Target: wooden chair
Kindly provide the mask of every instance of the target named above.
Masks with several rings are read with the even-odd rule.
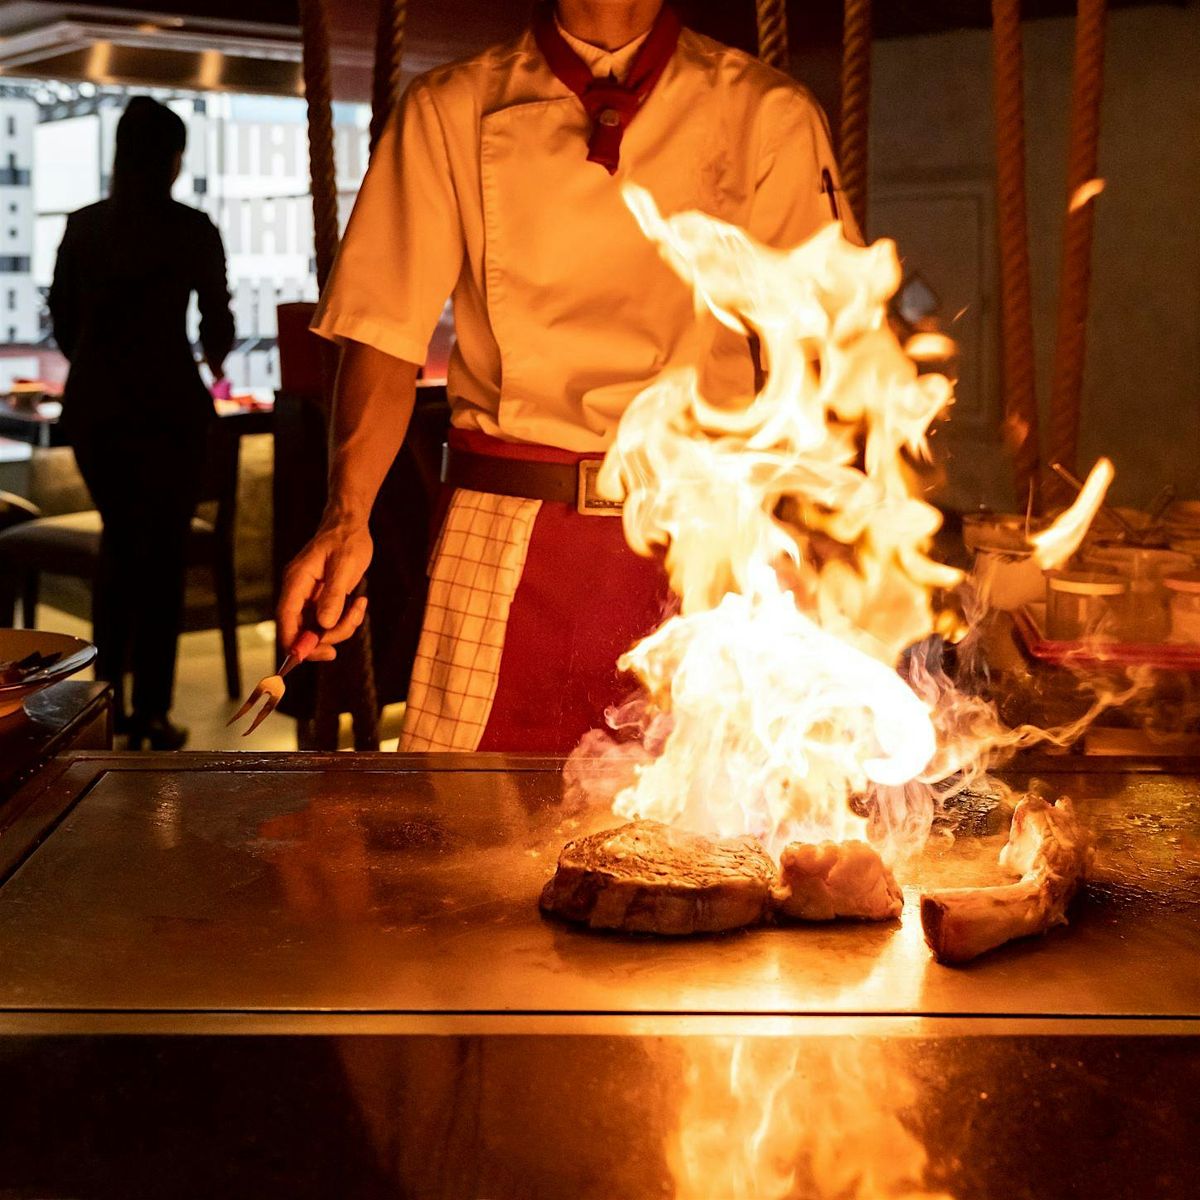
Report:
[[[44,516],[26,501],[19,508],[9,505],[13,519],[7,529],[0,526],[0,625],[13,625],[17,598],[20,602],[23,625],[33,627],[43,573],[91,581],[95,576],[99,555],[102,522],[95,508]],[[239,466],[239,438],[223,431],[215,421],[202,480],[201,503],[216,503],[212,520],[193,516],[188,546],[188,565],[207,567],[211,575],[223,648],[226,685],[229,699],[240,699],[242,686],[237,636],[237,603],[234,552]]]

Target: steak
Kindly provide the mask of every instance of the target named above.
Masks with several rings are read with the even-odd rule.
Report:
[[[884,920],[899,917],[903,904],[902,894],[891,872],[874,849],[860,840],[841,843],[826,842],[819,844],[791,843],[782,852],[779,884],[773,889],[773,902],[778,915],[796,920],[825,921],[841,918]]]
[[[715,933],[754,924],[764,918],[777,869],[762,845],[750,838],[716,840],[675,830],[660,822],[641,820],[567,843],[560,856],[557,869],[542,891],[540,905],[544,911],[598,929],[677,935]]]

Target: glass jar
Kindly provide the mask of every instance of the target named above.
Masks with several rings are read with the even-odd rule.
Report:
[[[1163,581],[1169,600],[1170,624],[1170,641],[1181,643],[1200,644],[1200,572],[1189,572],[1165,577]]]
[[[1129,588],[1128,582],[1117,575],[1094,572],[1063,571],[1047,574],[1047,636],[1053,641],[1077,641],[1093,637],[1113,639],[1117,634]]]
[[[1127,545],[1099,543],[1083,551],[1083,565],[1090,571],[1115,572],[1128,582],[1129,588],[1123,616],[1124,633],[1123,640],[1144,643],[1163,642],[1169,634],[1170,626],[1166,592],[1163,586],[1164,577],[1190,571],[1196,566],[1190,555],[1171,550]]]

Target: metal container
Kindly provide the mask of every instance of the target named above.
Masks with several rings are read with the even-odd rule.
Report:
[[[963,540],[967,549],[974,552],[972,578],[978,593],[992,609],[1008,612],[1041,599],[1044,588],[1040,568],[1033,559],[1029,535],[1041,526],[1021,514],[985,514],[967,514],[963,519]]]

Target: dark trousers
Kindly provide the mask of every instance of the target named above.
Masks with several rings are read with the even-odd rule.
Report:
[[[123,704],[123,678],[127,666],[133,669],[133,712],[145,718],[170,712],[183,607],[188,530],[198,497],[206,444],[205,430],[107,429],[74,433],[74,454],[103,522],[99,564],[93,592],[93,629],[98,651],[96,676],[113,684],[119,706]]]

